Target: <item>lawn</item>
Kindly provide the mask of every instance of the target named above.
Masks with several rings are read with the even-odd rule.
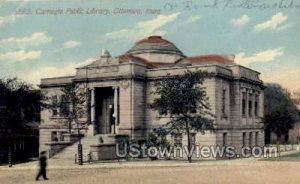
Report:
[[[270,158],[262,159],[264,161],[300,161],[300,152],[295,152],[297,153],[286,154],[288,155],[283,155],[279,157],[274,158]]]

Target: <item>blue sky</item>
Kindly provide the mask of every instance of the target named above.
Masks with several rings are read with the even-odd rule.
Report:
[[[111,1],[107,0],[69,1],[46,1],[32,0],[28,1],[10,0],[0,1],[0,77],[9,77],[16,76],[34,84],[38,84],[41,78],[68,75],[74,74],[74,68],[86,64],[99,57],[102,49],[108,49],[113,56],[117,56],[125,52],[138,40],[151,35],[160,35],[176,44],[179,49],[188,56],[207,54],[234,54],[236,62],[261,72],[261,78],[266,82],[277,82],[292,91],[300,90],[300,54],[299,50],[300,36],[300,0],[245,0],[205,0],[201,1],[167,0],[119,0]],[[86,14],[88,9],[96,8],[103,13],[108,10],[111,14]],[[31,14],[16,14],[17,10],[25,8]],[[122,7],[124,11],[129,9],[139,14],[117,12]],[[73,10],[81,8],[83,12],[71,14],[68,8]],[[293,3],[291,8],[283,8],[283,5],[288,5]],[[250,2],[252,9],[245,4],[241,2]],[[147,13],[147,9],[158,10],[151,13]],[[53,11],[63,12],[54,16]],[[260,8],[252,7],[260,4]]]

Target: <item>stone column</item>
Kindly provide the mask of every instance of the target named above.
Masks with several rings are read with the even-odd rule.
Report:
[[[91,126],[90,124],[88,130],[89,134],[90,135],[95,135],[95,88],[92,88],[91,91],[91,104],[90,102],[91,106]]]
[[[246,125],[249,125],[249,91],[247,88],[246,95],[246,110],[245,108],[246,112],[245,114],[246,120]]]
[[[247,89],[246,96],[246,116],[248,119],[249,115],[249,92]]]
[[[259,94],[258,105],[259,103],[259,108],[258,111],[259,109],[258,115],[259,113],[259,117],[263,117],[264,115],[264,93],[262,89]]]
[[[253,120],[255,117],[255,102],[256,94],[255,90],[252,90],[252,113],[251,111],[252,115]],[[254,121],[253,122],[254,124]]]
[[[114,112],[113,114],[115,122],[114,123],[114,132],[112,133],[116,133],[114,134],[118,133],[119,121],[119,117],[118,113],[119,109],[118,111],[119,105],[119,98],[118,87],[114,87]]]

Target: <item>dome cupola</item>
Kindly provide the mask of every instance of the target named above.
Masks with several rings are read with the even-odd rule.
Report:
[[[160,62],[173,63],[179,59],[185,57],[183,53],[171,42],[162,38],[161,36],[150,36],[148,37],[143,39],[136,42],[135,45],[125,54],[128,54],[140,57],[145,59],[149,61],[150,62]]]

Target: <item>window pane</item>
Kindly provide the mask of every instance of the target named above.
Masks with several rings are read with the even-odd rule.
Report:
[[[252,114],[252,94],[249,94],[248,106],[248,110],[249,112],[248,113],[251,118]]]
[[[259,98],[257,94],[255,97],[255,108],[254,106],[255,110],[255,116],[258,116],[259,106],[258,107],[259,102],[258,104]]]
[[[224,116],[226,112],[226,89],[223,89],[222,94],[222,112]]]
[[[57,111],[58,106],[57,108],[58,105],[57,100],[57,96],[52,96],[52,115],[55,116],[58,114],[58,109]]]
[[[250,132],[249,135],[249,147],[252,147],[252,132]]]
[[[242,115],[245,116],[246,114],[246,94],[244,91],[242,94]]]
[[[182,147],[182,134],[175,134],[174,137],[174,146],[181,147]]]
[[[227,146],[227,133],[223,133],[223,146]]]
[[[196,134],[195,133],[191,133],[190,136],[190,138],[191,146],[195,146],[196,142],[196,138],[195,140]]]
[[[243,132],[243,138],[242,143],[242,147],[245,147],[246,145],[246,134],[247,133]]]
[[[255,146],[259,145],[258,144],[258,132],[255,132]]]
[[[69,112],[69,103],[67,99],[66,95],[62,95],[61,97],[60,110],[63,115],[67,115]]]

